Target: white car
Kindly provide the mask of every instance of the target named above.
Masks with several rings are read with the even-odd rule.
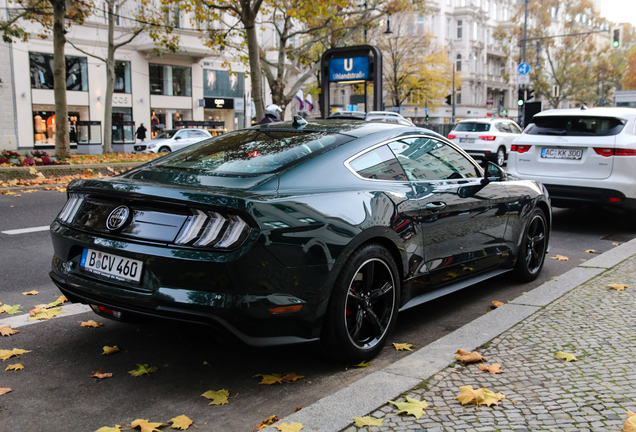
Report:
[[[535,115],[533,121],[513,143],[508,163],[508,173],[521,178],[539,181],[545,185],[549,193],[553,207],[574,207],[585,204],[619,207],[626,209],[636,209],[636,108],[604,107],[583,109],[557,109],[544,111]]]
[[[211,137],[213,136],[207,130],[203,129],[187,128],[189,129],[181,129],[165,130],[158,134],[154,139],[133,145],[136,153],[154,153],[171,152]]]
[[[505,162],[510,152],[512,142],[522,132],[519,126],[513,120],[502,118],[477,118],[460,120],[448,136],[448,139],[457,144],[474,158],[482,160],[485,162],[491,161],[502,167]]]

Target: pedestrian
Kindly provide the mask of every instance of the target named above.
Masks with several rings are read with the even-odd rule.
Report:
[[[144,127],[143,123],[141,123],[136,132],[136,137],[142,142],[144,141],[146,137],[146,133],[147,129]]]
[[[283,110],[279,106],[274,104],[269,104],[265,109],[265,116],[257,123],[258,125],[277,122],[281,122],[279,114]]]

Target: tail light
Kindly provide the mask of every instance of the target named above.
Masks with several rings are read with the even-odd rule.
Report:
[[[174,243],[181,245],[192,245],[196,247],[231,248],[239,246],[247,237],[250,231],[249,225],[238,215],[229,215],[226,217],[216,212],[211,211],[207,212],[195,209],[182,229]]]
[[[85,198],[81,195],[75,194],[70,194],[69,199],[63,208],[57,218],[62,222],[70,224],[73,220],[81,206]]]
[[[599,155],[606,157],[614,156],[636,156],[636,149],[616,148],[617,149],[611,148],[594,148],[595,152]]]
[[[524,153],[529,151],[532,146],[530,145],[515,145],[513,144],[510,151],[513,152]]]
[[[483,140],[492,141],[496,140],[496,136],[479,136],[479,139]]]
[[[614,149],[612,148],[594,148],[595,152],[599,155],[600,155],[604,157],[609,157],[613,155],[614,153]]]
[[[448,139],[455,139],[457,136],[458,135],[450,134],[448,135]]]

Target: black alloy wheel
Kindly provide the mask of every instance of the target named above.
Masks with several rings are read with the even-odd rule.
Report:
[[[526,282],[534,280],[538,277],[544,263],[546,254],[548,238],[548,226],[546,218],[543,211],[537,207],[531,216],[524,232],[515,269],[519,279]]]
[[[505,161],[506,154],[505,149],[504,147],[499,147],[497,151],[496,159],[496,163],[500,166],[502,167],[504,165]]]
[[[391,254],[384,247],[374,244],[364,246],[353,254],[345,265],[338,280],[335,285],[323,330],[322,342],[328,356],[347,362],[355,363],[375,357],[383,348],[396,322],[399,298],[399,281],[397,267]]]

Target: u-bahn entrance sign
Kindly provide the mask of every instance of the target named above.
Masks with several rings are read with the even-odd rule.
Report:
[[[329,49],[323,53],[321,60],[321,100],[322,118],[326,119],[331,112],[330,93],[330,83],[351,84],[373,82],[373,110],[377,111],[382,109],[382,56],[380,51],[377,47],[368,45],[355,46]],[[366,95],[366,84],[365,86],[365,97]]]

